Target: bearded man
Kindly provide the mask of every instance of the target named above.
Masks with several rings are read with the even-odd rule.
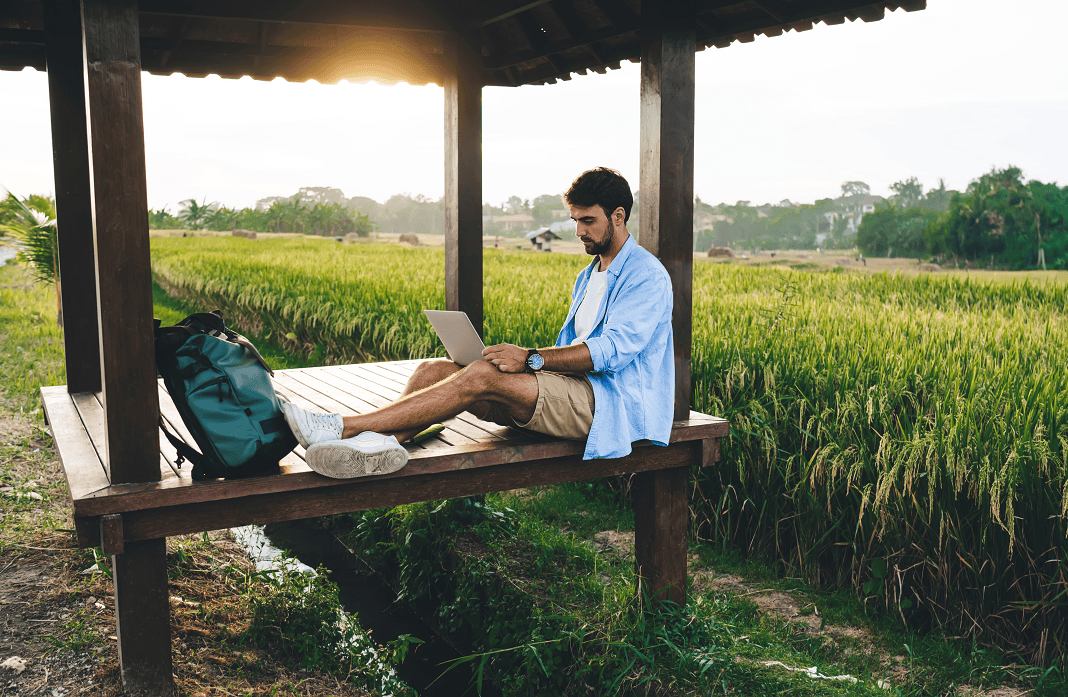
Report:
[[[482,359],[463,367],[445,358],[420,363],[397,402],[361,415],[322,414],[305,410],[290,402],[283,402],[284,417],[305,449],[308,467],[327,476],[345,478],[396,471],[407,463],[408,453],[401,443],[428,427],[467,411],[479,419],[568,439],[585,440],[584,459],[621,457],[630,453],[633,441],[645,439],[659,445],[668,444],[673,416],[674,366],[671,318],[673,299],[669,276],[661,263],[631,237],[626,227],[634,203],[630,187],[618,172],[602,167],[582,173],[563,196],[586,252],[595,258],[576,277],[568,315],[553,347],[527,348],[505,343],[486,347]]]

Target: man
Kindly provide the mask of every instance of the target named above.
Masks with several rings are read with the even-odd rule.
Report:
[[[400,444],[426,427],[468,411],[480,419],[564,438],[587,440],[583,459],[621,457],[630,453],[632,441],[647,439],[662,446],[668,444],[673,414],[674,374],[671,316],[673,301],[669,276],[660,262],[631,238],[626,227],[634,201],[629,186],[621,174],[603,167],[580,174],[565,195],[578,237],[594,260],[576,278],[569,313],[554,347],[530,349],[504,343],[484,348],[484,359],[463,367],[443,358],[422,363],[409,380],[401,399],[380,409],[356,416],[312,413],[285,401],[284,416],[307,453],[307,465],[324,475],[342,478],[396,471],[407,463],[407,452]]]

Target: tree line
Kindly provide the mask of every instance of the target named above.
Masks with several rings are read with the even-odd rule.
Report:
[[[241,229],[262,232],[294,232],[332,236],[355,232],[362,236],[374,231],[399,234],[406,233],[443,235],[445,231],[445,204],[443,198],[434,199],[418,194],[395,194],[383,203],[361,196],[347,198],[340,189],[329,187],[303,187],[293,196],[274,196],[261,199],[254,206],[241,209],[230,208],[218,203],[188,199],[181,202],[179,210],[173,213],[166,207],[150,211],[150,229],[224,230]],[[484,235],[522,236],[527,230],[495,223],[495,218],[505,215],[526,214],[534,218],[530,228],[547,225],[561,218],[551,212],[563,207],[561,194],[544,194],[531,200],[513,196],[499,206],[483,204]]]
[[[894,197],[863,218],[856,237],[858,249],[867,256],[896,256],[929,257],[935,262],[1016,270],[1039,268],[1068,269],[1068,188],[1034,180],[1026,181],[1020,168],[1010,166],[1003,169],[995,168],[971,182],[964,192],[951,191],[944,211],[927,206],[928,197],[913,177],[910,195]]]
[[[269,205],[234,209],[217,203],[197,202],[195,198],[182,201],[180,210],[174,215],[165,207],[149,211],[149,225],[150,229],[229,230],[237,229],[261,232],[291,232],[327,236],[341,236],[352,233],[365,237],[376,228],[368,215],[338,202],[309,200],[299,195],[272,200]]]

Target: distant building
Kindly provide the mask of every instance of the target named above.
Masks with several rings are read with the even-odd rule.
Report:
[[[836,220],[846,219],[846,233],[851,234],[856,234],[863,219],[864,215],[875,211],[876,204],[881,203],[885,200],[883,196],[858,194],[853,196],[841,197],[835,201],[837,210],[823,213],[832,229]],[[817,239],[818,244],[823,239]]]
[[[521,230],[529,227],[536,221],[531,215],[523,214],[513,214],[509,215],[498,216],[492,221],[505,230]]]
[[[552,252],[551,244],[553,239],[561,239],[561,237],[552,231],[549,227],[544,227],[527,233],[525,237],[530,240],[535,250],[539,251]]]

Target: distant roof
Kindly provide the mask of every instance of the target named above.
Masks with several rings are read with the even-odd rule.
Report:
[[[526,239],[532,240],[539,237],[543,237],[549,239],[561,239],[560,235],[556,235],[549,227],[545,227],[526,233],[525,235]]]
[[[305,0],[301,2],[229,0],[139,0],[142,69],[154,74],[219,75],[230,79],[245,76],[268,80],[278,77],[293,81],[375,80],[381,82],[442,83],[447,60],[445,36],[454,29],[471,33],[481,44],[484,84],[512,86],[569,80],[572,75],[618,69],[621,61],[640,60],[641,0]],[[697,0],[697,49],[753,41],[756,35],[776,36],[788,31],[807,31],[816,23],[835,24],[882,19],[887,9],[922,10],[927,0],[868,1],[860,0]],[[10,0],[0,4],[0,69],[45,68],[43,0]]]
[[[527,214],[512,214],[508,215],[498,216],[494,218],[494,222],[503,223],[525,223],[534,222],[534,217]]]

